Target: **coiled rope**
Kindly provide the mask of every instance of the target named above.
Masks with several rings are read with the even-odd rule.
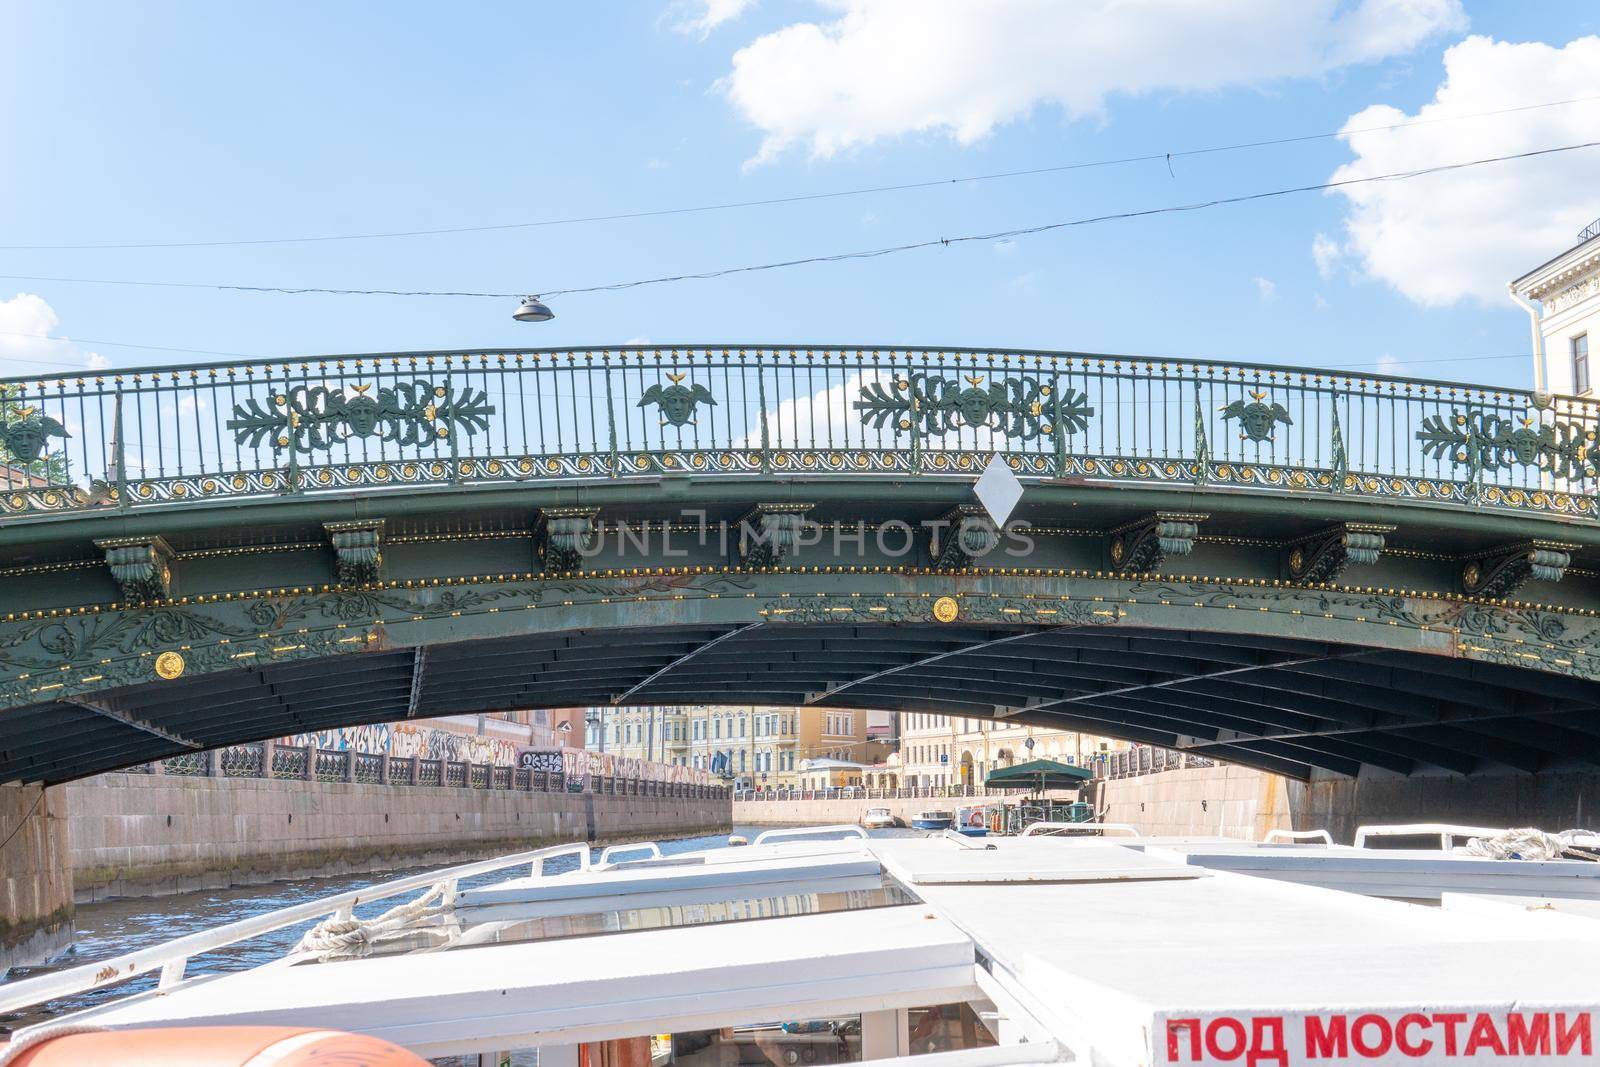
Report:
[[[456,889],[453,879],[437,883],[420,896],[370,919],[334,916],[324,920],[305,933],[291,952],[313,954],[324,958],[338,956],[365,956],[381,941],[407,931],[420,920],[452,911],[456,900]]]
[[[99,1032],[107,1028],[96,1025],[68,1023],[60,1023],[55,1025],[47,1026],[15,1038],[9,1043],[0,1047],[0,1067],[12,1063],[28,1050],[55,1038],[84,1033]]]
[[[1600,857],[1592,850],[1600,845],[1600,836],[1593,831],[1574,829],[1555,834],[1546,833],[1535,827],[1509,829],[1488,837],[1472,837],[1465,845],[1457,846],[1452,850],[1453,854],[1495,859],[1528,860],[1550,860],[1568,856],[1581,859],[1594,860]]]

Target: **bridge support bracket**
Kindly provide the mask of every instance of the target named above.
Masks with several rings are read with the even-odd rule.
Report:
[[[1157,571],[1168,556],[1188,556],[1192,551],[1199,525],[1209,517],[1205,513],[1155,512],[1155,513],[1108,531],[1108,552],[1113,570],[1125,573],[1143,573]]]
[[[1299,585],[1334,581],[1350,566],[1374,564],[1378,560],[1385,546],[1387,536],[1395,530],[1395,526],[1348,522],[1323,529],[1292,542],[1287,560],[1290,579]]]
[[[96,547],[104,551],[108,567],[126,599],[137,602],[166,599],[171,595],[173,551],[161,536],[101,539],[94,542]]]
[[[815,507],[815,503],[764,503],[757,505],[740,520],[738,548],[742,565],[754,567],[773,566],[793,555],[800,542],[800,533],[805,523],[807,514]]]
[[[591,507],[540,508],[535,543],[540,566],[547,572],[573,572],[581,569],[585,551],[592,543],[596,533],[599,509]]]
[[[1462,591],[1470,595],[1490,597],[1505,597],[1530,581],[1559,582],[1571,560],[1571,555],[1578,545],[1535,538],[1481,552],[1465,558],[1461,572]]]
[[[994,550],[999,545],[999,530],[983,505],[961,505],[945,513],[930,529],[929,554],[936,568],[957,569],[968,567]]]
[[[382,564],[382,541],[385,524],[384,519],[331,522],[324,523],[324,529],[328,533],[335,555],[335,569],[337,581],[344,585],[358,585],[378,581]]]

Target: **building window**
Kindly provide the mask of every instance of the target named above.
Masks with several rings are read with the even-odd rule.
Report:
[[[1589,392],[1591,387],[1588,362],[1588,345],[1587,332],[1572,338],[1570,343],[1572,359],[1574,392],[1581,395]]]

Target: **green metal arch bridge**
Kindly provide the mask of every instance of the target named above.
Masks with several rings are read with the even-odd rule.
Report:
[[[698,346],[414,353],[212,365],[0,382],[0,781],[57,782],[188,751],[338,725],[499,708],[733,702],[923,710],[1057,725],[1202,753],[1295,776],[1535,772],[1600,764],[1600,540],[1595,405],[1579,397],[1303,369],[1059,352],[809,346]],[[973,479],[996,454],[1027,486],[1012,521],[998,526],[974,500]]]

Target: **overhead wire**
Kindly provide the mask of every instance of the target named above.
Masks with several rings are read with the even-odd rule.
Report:
[[[1171,174],[1173,159],[1209,155],[1478,119],[1599,101],[1600,94],[1520,105],[1472,113],[1218,145],[972,175],[747,200],[506,223],[388,231],[268,238],[110,243],[49,244],[0,244],[0,251],[142,250],[252,246],[395,239],[566,226],[735,210],[883,194],[1149,162],[1164,162]]]
[[[1600,147],[1598,140],[1382,174],[1364,176],[1175,205],[1112,213],[984,233],[935,238],[885,247],[588,286],[567,288],[531,288],[545,298],[616,291],[695,280],[708,280],[740,274],[769,271],[808,265],[868,259],[966,243],[1008,240],[1069,228],[1203,210],[1313,192],[1321,192],[1379,182],[1396,182],[1492,164],[1516,161]],[[518,299],[524,292],[488,292],[457,290],[331,288],[307,286],[278,286],[3,274],[0,280],[194,289],[298,295],[377,296],[447,298]]]
[[[14,337],[55,343],[114,347],[185,354],[222,356],[230,358],[249,359],[263,359],[270,358],[259,354],[210,349],[199,349],[115,341],[100,339],[56,337],[21,331],[0,331],[0,337]],[[0,358],[51,366],[71,367],[82,369],[82,365],[36,359],[31,357],[0,354]]]

